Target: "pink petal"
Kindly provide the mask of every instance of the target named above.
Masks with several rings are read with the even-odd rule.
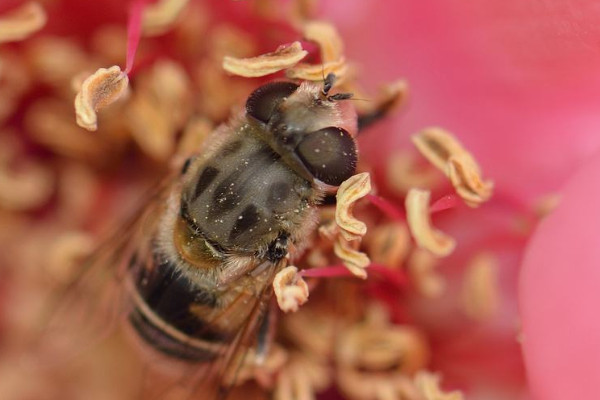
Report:
[[[493,178],[500,189],[529,198],[557,189],[582,161],[600,148],[600,115],[597,111],[600,106],[600,9],[598,2],[586,0],[550,0],[546,1],[494,0],[473,3],[460,0],[416,1],[410,0],[388,1],[330,0],[324,2],[323,12],[327,18],[336,20],[342,29],[350,59],[360,61],[363,76],[371,86],[400,77],[407,78],[411,88],[411,100],[408,109],[395,120],[366,135],[361,144],[361,151],[378,160],[392,149],[408,144],[407,137],[425,126],[440,125],[455,133],[476,156],[487,175]]]
[[[541,223],[528,246],[520,279],[520,304],[523,329],[523,348],[532,392],[539,400],[596,399],[600,394],[600,289],[600,154],[596,154],[593,160],[575,174],[564,189],[560,206]]]

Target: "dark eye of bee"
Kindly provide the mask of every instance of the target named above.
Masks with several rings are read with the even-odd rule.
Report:
[[[338,127],[328,127],[309,134],[301,141],[296,150],[297,154],[310,172],[318,179],[327,184],[334,186],[338,186],[345,180],[352,176],[355,171],[357,159],[357,152],[354,140],[347,131]]]
[[[264,123],[268,122],[277,106],[286,98],[292,94],[298,88],[297,84],[290,82],[271,82],[260,87],[250,94],[246,103],[246,110],[249,115]]]

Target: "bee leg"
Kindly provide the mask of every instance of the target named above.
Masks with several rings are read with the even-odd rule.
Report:
[[[288,242],[287,244],[288,238],[288,233],[281,233],[269,246],[267,252],[267,259],[272,262],[276,263],[286,256],[287,252]]]
[[[259,325],[256,337],[256,358],[255,360],[256,364],[261,364],[266,358],[269,352],[274,335],[274,324],[276,315],[274,307],[268,306],[263,315]]]
[[[185,175],[187,172],[189,168],[194,157],[188,157],[184,162],[181,168],[181,175]]]

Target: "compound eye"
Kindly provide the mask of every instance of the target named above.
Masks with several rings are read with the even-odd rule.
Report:
[[[260,87],[250,94],[246,103],[246,111],[251,116],[262,122],[267,123],[270,119],[277,106],[286,98],[296,91],[299,85],[291,82],[271,82]]]
[[[357,151],[355,141],[346,130],[338,127],[328,127],[318,131],[307,134],[305,138],[301,141],[296,150],[299,157],[314,177],[329,185],[338,186],[344,181],[353,175],[355,171],[357,160]]]

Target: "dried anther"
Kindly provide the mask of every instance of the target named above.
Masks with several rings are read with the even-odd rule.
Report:
[[[36,2],[29,2],[14,10],[6,15],[0,17],[0,43],[16,41],[22,40],[26,38],[41,29],[45,24],[47,20],[46,14],[42,6]]]
[[[386,224],[377,226],[370,235],[367,242],[367,246],[370,256],[375,263],[387,266],[391,268],[395,268],[400,266],[406,257],[411,247],[410,240],[410,235],[405,224],[401,223],[393,222]]]
[[[400,194],[405,195],[411,188],[430,189],[434,188],[440,181],[441,177],[434,168],[428,165],[426,168],[419,168],[415,159],[415,155],[407,152],[390,155],[387,165],[387,180],[391,188]]]
[[[416,248],[409,257],[408,264],[408,270],[411,280],[414,284],[417,291],[422,295],[429,298],[439,297],[444,291],[446,286],[446,282],[442,276],[438,273],[436,269],[439,259],[428,251],[420,248]]]
[[[457,193],[462,197],[466,204],[472,207],[476,207],[491,197],[494,184],[490,181],[482,181],[480,171],[478,166],[469,154],[463,154],[450,157],[448,167],[448,175]]]
[[[248,350],[248,354],[243,360],[239,370],[229,371],[223,380],[228,384],[240,385],[248,380],[253,379],[260,383],[264,387],[272,387],[276,374],[285,366],[289,359],[289,355],[287,351],[277,344],[273,344],[266,355],[261,354],[257,354],[256,349],[252,348]]]
[[[142,28],[145,35],[156,35],[161,34],[169,30],[180,15],[190,0],[160,0],[155,3],[149,5],[145,8],[143,13]]]
[[[335,220],[340,232],[332,232],[333,235],[337,234],[337,239],[334,244],[334,253],[343,261],[345,266],[356,276],[365,279],[367,275],[365,269],[370,263],[369,257],[364,253],[357,251],[361,240],[367,231],[367,227],[365,223],[355,218],[352,212],[356,201],[367,195],[371,191],[370,174],[365,172],[352,176],[341,184],[338,190],[336,197],[337,201],[335,215]]]
[[[175,150],[176,134],[184,125],[188,118],[191,108],[191,94],[189,90],[190,84],[189,79],[183,68],[175,62],[161,61],[156,63],[151,70],[139,76],[136,87],[131,98],[127,105],[127,123],[134,139],[146,154],[159,161],[167,160]]]
[[[29,210],[43,205],[50,197],[54,189],[54,176],[46,167],[38,163],[29,160],[26,164],[21,166],[20,170],[13,170],[3,165],[0,165],[0,208],[4,208],[8,210]]]
[[[484,320],[489,318],[498,310],[500,299],[497,274],[498,268],[498,261],[491,253],[479,253],[472,259],[467,267],[462,289],[462,300],[464,311],[468,317],[478,320]]]
[[[337,240],[334,244],[334,254],[341,259],[346,267],[356,276],[362,279],[366,279],[367,275],[366,269],[370,263],[369,257],[364,253],[357,250],[360,241],[356,240],[352,241],[348,241],[342,236],[338,236]]]
[[[273,52],[250,58],[237,58],[226,56],[224,58],[222,66],[229,73],[245,77],[256,77],[265,76],[294,66],[308,54],[302,47],[299,41],[291,44],[280,46]]]
[[[425,190],[411,189],[406,198],[405,203],[407,214],[407,221],[412,235],[418,245],[422,248],[426,249],[439,256],[448,256],[454,249],[456,244],[453,238],[432,227],[429,210],[430,192]]]
[[[0,211],[4,209],[14,211],[20,211],[33,209],[42,205],[48,201],[54,190],[55,184],[55,175],[49,167],[38,161],[24,157],[19,144],[13,140],[13,131],[0,131]]]
[[[429,348],[424,337],[417,329],[407,326],[391,325],[384,314],[375,309],[376,314],[367,315],[367,321],[353,326],[345,331],[339,340],[336,349],[337,377],[339,386],[345,394],[354,399],[371,399],[375,398],[390,399],[417,399],[414,384],[410,381],[409,376],[418,371],[426,365],[429,359]]]
[[[75,108],[78,125],[88,130],[93,131],[97,130],[97,112],[101,109],[116,101],[125,93],[128,86],[128,78],[117,65],[108,69],[104,68],[98,69],[95,73],[86,79],[83,83],[80,91],[75,98]]]
[[[481,171],[479,166],[471,154],[465,150],[458,140],[452,136],[449,132],[439,128],[428,128],[413,137],[413,142],[418,149],[428,160],[449,177],[458,194],[462,197],[467,205],[475,207],[488,200],[491,196],[493,187],[493,183],[488,180],[484,181],[481,176]]]
[[[319,45],[321,57],[321,63],[315,64],[300,63],[296,67],[286,70],[286,76],[291,79],[296,79],[314,81],[322,81],[323,77],[331,73],[335,74],[336,78],[336,86],[341,84],[347,79],[349,67],[343,55],[343,43],[337,31],[333,25],[322,21],[312,21],[304,24],[303,33],[306,39]]]
[[[337,203],[336,207],[335,220],[337,224],[341,229],[340,233],[345,239],[349,241],[361,239],[367,233],[367,227],[365,223],[355,218],[352,212],[355,204],[358,200],[367,195],[371,190],[370,175],[366,172],[352,176],[341,184],[338,190],[336,197]]]
[[[281,310],[285,312],[296,312],[300,306],[304,304],[308,300],[309,292],[307,284],[298,273],[297,267],[289,266],[278,272],[273,281],[274,292],[276,296],[278,304]]]
[[[72,280],[79,262],[92,251],[94,244],[93,238],[88,234],[80,232],[69,232],[58,237],[54,242],[49,252],[46,266],[46,270],[53,280],[62,283],[67,283]]]
[[[438,375],[425,371],[419,371],[414,378],[414,383],[421,395],[421,398],[425,400],[464,400],[462,393],[455,391],[448,393],[444,393],[440,387],[440,379]]]
[[[332,73],[336,75],[336,84],[340,84],[343,83],[348,71],[348,66],[344,58],[341,59],[316,65],[304,63],[300,63],[295,67],[286,70],[286,76],[291,79],[295,79],[313,81],[323,81],[323,76]]]
[[[342,40],[334,26],[329,23],[322,21],[311,21],[306,23],[303,28],[303,36],[308,40],[318,44],[320,49],[322,62],[326,63],[339,60],[343,54],[343,44]]]
[[[328,387],[330,383],[330,374],[326,364],[323,364],[302,354],[293,354],[290,358],[290,360],[279,372],[275,389],[273,395],[273,400],[309,400],[315,398],[315,393]]]

